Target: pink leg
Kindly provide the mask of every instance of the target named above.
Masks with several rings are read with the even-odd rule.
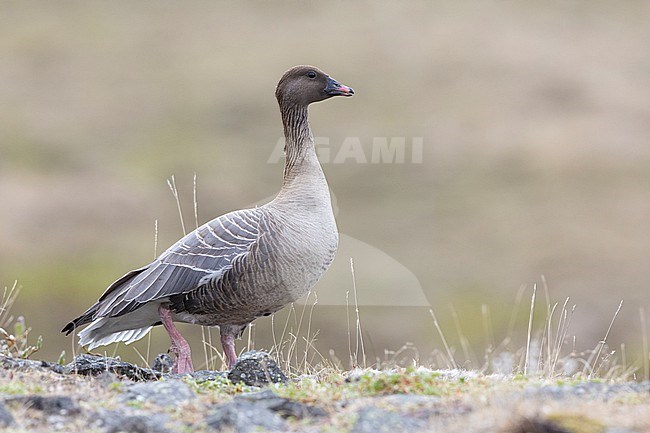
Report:
[[[160,305],[158,311],[161,321],[171,340],[172,345],[169,351],[177,356],[171,373],[177,373],[181,374],[190,373],[194,371],[191,358],[191,352],[189,344],[182,336],[173,323],[171,311],[165,305]]]
[[[221,343],[224,350],[225,356],[228,364],[228,368],[231,370],[237,360],[237,356],[236,354],[234,341],[236,337],[232,333],[226,332],[221,331]]]

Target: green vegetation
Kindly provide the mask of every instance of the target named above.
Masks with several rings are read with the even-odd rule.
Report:
[[[327,412],[327,418],[314,420],[288,419],[292,431],[301,431],[316,422],[323,431],[348,432],[355,423],[357,408],[371,406],[382,410],[431,415],[444,421],[448,429],[435,431],[456,432],[455,426],[463,426],[471,431],[498,433],[513,432],[516,425],[530,423],[552,425],[571,433],[601,433],[613,427],[635,429],[643,429],[650,425],[650,397],[647,393],[623,392],[616,394],[573,394],[571,388],[589,386],[590,382],[576,379],[570,383],[530,377],[513,380],[513,376],[485,375],[479,373],[448,370],[430,370],[419,367],[382,371],[363,369],[349,372],[325,370],[317,374],[295,377],[288,383],[271,385],[270,389],[279,396],[322,408]],[[196,392],[196,398],[177,406],[160,407],[153,403],[134,400],[123,402],[121,395],[130,382],[105,384],[94,378],[60,375],[52,372],[22,371],[9,378],[10,370],[0,370],[0,392],[6,396],[45,395],[68,395],[78,402],[83,411],[116,410],[152,416],[168,415],[170,420],[184,425],[187,432],[204,432],[203,419],[218,405],[223,404],[244,393],[254,392],[259,389],[230,383],[227,379],[199,382],[191,378],[182,379]],[[545,394],[540,390],[561,385],[566,395],[560,398]],[[33,431],[42,432],[35,426],[48,424],[34,413],[26,411],[23,416],[32,418]],[[69,424],[66,431],[86,431],[87,426]],[[613,380],[600,380],[601,385],[614,387],[623,382]],[[395,400],[398,396],[423,398]]]
[[[20,291],[16,281],[10,288],[5,285],[0,302],[0,355],[24,359],[28,358],[43,347],[43,338],[39,335],[35,343],[31,344],[29,339],[31,328],[25,324],[25,320],[23,316],[19,316],[15,319],[10,313],[11,309]]]
[[[548,415],[547,420],[563,429],[572,433],[603,433],[606,429],[606,425],[601,422],[594,420],[592,417],[585,414],[567,413],[557,412],[559,413],[552,413]]]

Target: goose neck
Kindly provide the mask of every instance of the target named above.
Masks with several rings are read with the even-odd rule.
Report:
[[[300,105],[289,105],[287,106],[281,106],[282,119],[284,128],[285,142],[285,154],[284,183],[286,184],[305,170],[306,166],[313,165],[315,154],[313,138],[308,119],[308,111],[306,106]]]

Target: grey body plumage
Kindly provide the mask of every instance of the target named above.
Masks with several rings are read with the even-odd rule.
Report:
[[[328,269],[334,257],[339,242],[327,182],[315,153],[313,139],[307,118],[307,104],[338,95],[352,96],[353,90],[339,84],[313,66],[299,66],[288,71],[278,85],[276,92],[282,115],[286,141],[286,158],[282,188],[275,199],[260,207],[231,212],[214,219],[185,236],[147,266],[130,272],[112,284],[95,304],[63,329],[67,334],[81,325],[91,324],[79,332],[80,344],[90,349],[117,341],[129,343],[141,338],[154,326],[162,323],[173,328],[160,311],[170,311],[172,321],[220,327],[224,349],[232,337],[239,336],[245,327],[258,317],[271,314],[304,295]],[[175,335],[168,329],[173,344]]]

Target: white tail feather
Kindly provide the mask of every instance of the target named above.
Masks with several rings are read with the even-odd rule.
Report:
[[[152,326],[118,332],[102,336],[98,334],[97,329],[103,325],[103,323],[98,323],[107,320],[103,318],[94,322],[79,333],[79,344],[89,350],[93,350],[97,347],[119,342],[124,342],[125,344],[129,344],[141,339],[152,329]]]
[[[105,317],[96,319],[84,329],[78,333],[79,339],[79,344],[89,350],[102,346],[117,342],[122,342],[129,344],[141,339],[152,329],[152,325],[160,320],[157,313],[158,304],[150,303],[135,311],[119,317]]]

